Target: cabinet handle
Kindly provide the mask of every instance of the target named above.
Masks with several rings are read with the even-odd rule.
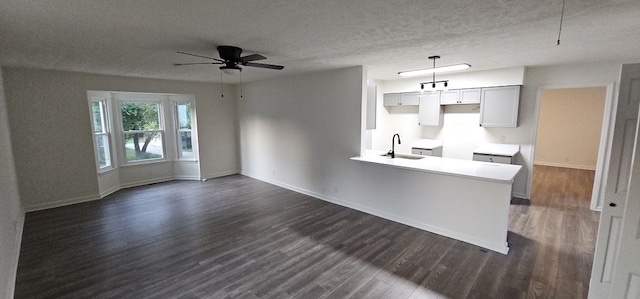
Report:
[[[615,203],[610,203],[609,206],[611,207],[615,207],[618,205]]]

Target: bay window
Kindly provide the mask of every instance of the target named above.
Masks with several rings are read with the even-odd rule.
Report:
[[[110,134],[106,99],[92,98],[90,102],[93,133],[94,133],[94,140],[96,160],[98,169],[102,171],[112,168],[110,144]]]
[[[163,140],[164,132],[162,118],[162,105],[157,102],[138,102],[120,101],[120,105],[121,120],[124,149],[126,162],[136,162],[148,160],[160,159],[164,159],[164,144]]]
[[[177,102],[175,112],[176,110],[176,130],[177,144],[178,146],[177,151],[178,155],[177,156],[179,160],[195,160],[194,150],[192,136],[192,107],[191,103],[187,102]]]
[[[94,91],[88,91],[88,95],[94,139],[94,146],[96,162],[100,173],[119,166],[129,166],[169,161],[186,162],[188,166],[181,166],[180,171],[188,171],[190,177],[194,177],[198,170],[198,165],[191,162],[198,162],[195,113],[195,100],[192,95]]]

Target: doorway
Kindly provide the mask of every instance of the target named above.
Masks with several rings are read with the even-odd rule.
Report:
[[[560,168],[586,174],[580,182],[574,182],[591,192],[590,208],[596,210],[602,207],[599,203],[601,190],[606,147],[606,139],[609,120],[607,107],[611,107],[611,85],[602,85],[600,86],[576,87],[550,87],[540,88],[538,95],[538,110],[532,180],[536,179],[536,169]],[[588,182],[583,182],[586,177]],[[576,176],[576,180],[580,179]]]

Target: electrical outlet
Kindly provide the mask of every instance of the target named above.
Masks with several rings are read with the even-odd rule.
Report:
[[[337,194],[338,192],[338,187],[333,186],[335,187],[332,189],[334,189],[334,193]]]
[[[275,170],[274,169],[272,172],[272,176],[274,176],[275,178],[276,174]]]
[[[500,138],[501,142],[505,143],[504,142],[506,141],[506,137],[503,135],[501,135]]]

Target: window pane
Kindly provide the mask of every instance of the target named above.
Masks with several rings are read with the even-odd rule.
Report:
[[[189,103],[180,103],[177,105],[178,109],[178,125],[179,129],[191,129],[191,104]]]
[[[98,156],[99,167],[102,169],[103,168],[110,167],[111,165],[111,159],[110,155],[109,146],[108,135],[104,134],[104,135],[100,134],[102,135],[96,135],[97,156]]]
[[[103,132],[103,125],[102,127],[103,119],[103,111],[102,106],[103,102],[99,101],[93,101],[95,102],[91,102],[92,112],[93,114],[94,132]]]
[[[159,107],[158,103],[121,102],[121,108],[123,128],[124,131],[141,130],[156,130],[160,129]]]
[[[126,157],[127,161],[137,161],[163,158],[162,134],[159,132],[143,132],[139,133],[124,133]]]
[[[179,132],[180,140],[180,157],[185,158],[193,158],[192,143],[191,135],[191,131],[181,131]]]

